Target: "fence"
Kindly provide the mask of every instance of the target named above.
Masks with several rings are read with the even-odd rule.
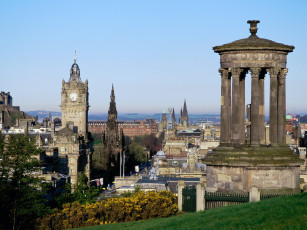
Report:
[[[230,205],[236,205],[244,203],[249,202],[249,193],[239,194],[235,193],[231,193],[211,192],[205,192],[205,208],[206,210]]]
[[[268,199],[273,198],[284,196],[291,196],[296,194],[294,193],[290,193],[288,194],[281,194],[283,195],[279,194],[260,194],[260,200],[264,200]]]

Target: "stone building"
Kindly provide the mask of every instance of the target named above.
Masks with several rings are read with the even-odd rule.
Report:
[[[162,117],[161,121],[158,126],[159,132],[159,133],[166,132],[167,126],[167,118],[166,113],[164,110],[162,113]]]
[[[80,75],[80,71],[79,67],[76,62],[76,57],[75,61],[71,68],[70,73],[70,78],[68,82],[62,81],[61,103],[62,117],[62,126],[66,126],[67,122],[74,122],[74,129],[81,135],[85,136],[87,132],[88,114],[89,105],[88,100],[88,81],[82,82]]]
[[[13,106],[13,99],[11,95],[10,96],[10,92],[6,93],[3,91],[1,91],[0,96],[0,104],[2,104],[8,106]]]
[[[70,78],[68,82],[62,81],[61,103],[62,117],[62,127],[58,132],[54,132],[53,141],[54,150],[56,151],[59,158],[59,163],[58,170],[59,172],[70,176],[72,185],[76,184],[79,172],[84,172],[90,181],[91,165],[91,160],[93,148],[93,141],[90,134],[87,130],[88,120],[89,99],[88,96],[88,81],[82,82],[80,75],[80,70],[75,58],[70,71]]]
[[[120,132],[121,128],[123,131],[123,135],[125,136],[129,136],[133,140],[135,136],[146,135],[150,135],[152,134],[156,136],[158,133],[158,128],[155,119],[147,119],[145,120],[125,121],[118,121],[118,128]],[[88,126],[88,131],[92,133],[99,134],[103,133],[106,129],[107,125],[107,121],[89,121]]]
[[[4,111],[0,111],[0,131],[1,131],[3,127],[4,129]]]
[[[261,193],[278,193],[299,192],[299,178],[301,161],[286,144],[285,116],[286,112],[286,94],[285,87],[287,54],[293,51],[294,47],[260,38],[256,35],[258,21],[249,21],[251,34],[248,38],[239,40],[219,46],[212,47],[214,51],[220,55],[221,91],[221,123],[220,146],[214,149],[212,154],[208,154],[204,161],[207,165],[207,191],[214,192],[248,192],[252,186],[257,186]],[[269,72],[270,82],[270,132],[270,145],[265,144],[264,99],[264,79]],[[247,72],[251,72],[251,95],[250,118],[250,143],[245,143],[245,80]]]
[[[0,129],[9,129],[18,126],[19,120],[21,121],[21,120],[25,119],[33,121],[37,121],[37,118],[35,118],[21,111],[19,106],[13,106],[13,98],[10,93],[11,92],[6,93],[2,91],[0,94],[0,118],[1,116],[0,123]]]
[[[23,134],[28,133],[31,138],[35,138],[36,147],[42,148],[44,153],[40,154],[39,158],[42,162],[44,173],[42,177],[48,177],[55,172],[59,173],[67,179],[70,177],[70,182],[75,185],[78,177],[78,173],[84,172],[90,181],[91,165],[91,160],[93,149],[93,140],[90,133],[87,130],[89,102],[88,99],[88,81],[82,82],[80,75],[80,70],[75,58],[74,63],[71,68],[70,73],[70,78],[68,82],[62,81],[61,105],[62,115],[62,127],[56,127],[55,122],[45,119],[42,125],[38,123],[37,119],[25,114],[11,104],[9,105],[0,105],[0,108],[6,109],[0,113],[0,128],[12,126],[1,131],[3,134],[8,135]],[[15,124],[11,125],[13,116],[15,119]],[[6,123],[5,120],[11,120],[11,123]]]

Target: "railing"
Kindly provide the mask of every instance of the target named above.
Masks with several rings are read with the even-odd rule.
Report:
[[[290,196],[295,195],[294,193],[291,193],[287,194],[260,194],[260,200],[264,200],[268,199],[273,198],[284,196]]]
[[[240,194],[236,193],[231,193],[211,192],[205,192],[205,208],[206,210],[210,209],[215,208],[232,205],[236,205],[244,203],[249,202],[249,193]]]

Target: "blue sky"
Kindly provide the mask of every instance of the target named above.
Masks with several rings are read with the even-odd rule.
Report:
[[[69,71],[74,59],[74,50],[77,49],[77,62],[81,70],[81,78],[89,80],[90,106],[90,113],[107,112],[111,87],[114,83],[118,113],[158,113],[173,106],[178,113],[186,98],[189,113],[220,113],[220,94],[219,55],[213,52],[212,47],[249,36],[249,26],[246,22],[250,19],[256,19],[261,21],[257,35],[278,42],[295,46],[294,52],[288,55],[287,95],[287,109],[292,113],[307,112],[307,102],[305,98],[307,73],[306,69],[307,33],[307,1],[249,1],[161,0],[57,1],[8,1],[0,0],[0,67],[1,91],[10,91],[14,99],[14,105],[20,105],[22,110],[47,110],[60,111],[61,80],[69,80]],[[250,104],[250,79],[248,76],[246,88],[246,102]],[[266,108],[268,105],[268,96],[269,76],[266,80]]]

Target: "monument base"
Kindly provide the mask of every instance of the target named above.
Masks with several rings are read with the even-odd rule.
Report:
[[[243,146],[220,146],[214,149],[212,153],[207,155],[203,162],[207,165],[207,186],[206,190],[209,192],[226,192],[247,193],[252,186],[256,186],[262,194],[279,194],[296,193],[300,192],[299,184],[300,166],[303,162],[288,146],[249,146],[245,145]]]

